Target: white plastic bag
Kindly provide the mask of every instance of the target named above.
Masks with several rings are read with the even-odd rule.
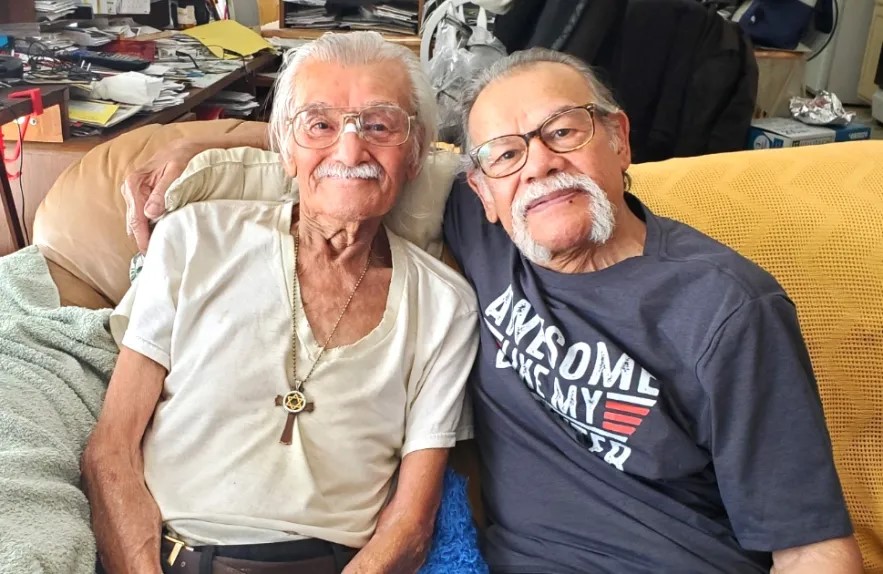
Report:
[[[446,11],[435,32],[435,48],[432,57],[429,61],[429,74],[438,99],[440,122],[439,129],[441,141],[455,142],[459,134],[460,113],[459,100],[468,82],[476,71],[486,68],[507,54],[505,48],[486,27],[486,20],[482,17],[474,27],[467,24],[462,12],[458,13],[451,7],[439,6],[438,10]]]

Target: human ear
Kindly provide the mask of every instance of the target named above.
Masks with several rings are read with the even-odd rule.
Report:
[[[478,169],[472,169],[467,172],[467,182],[479,198],[485,211],[486,217],[490,223],[497,223],[499,219],[493,197],[485,176]]]

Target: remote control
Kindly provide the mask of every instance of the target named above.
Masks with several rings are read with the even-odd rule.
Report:
[[[149,67],[150,61],[126,53],[97,52],[86,50],[78,50],[57,55],[58,59],[77,62],[84,61],[97,66],[120,71],[139,71]]]

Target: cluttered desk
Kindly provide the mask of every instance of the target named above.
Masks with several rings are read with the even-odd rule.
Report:
[[[271,45],[256,33],[232,20],[214,22],[182,31],[158,31],[116,23],[99,27],[86,25],[54,32],[41,32],[16,38],[7,47],[7,61],[14,58],[21,62],[20,68],[1,80],[11,85],[65,85],[70,89],[72,102],[69,113],[73,136],[97,135],[133,117],[139,117],[142,125],[146,116],[162,113],[154,122],[166,121],[206,101],[207,89],[221,89],[254,72],[273,64]],[[225,115],[246,116],[259,105],[255,100],[248,108],[225,107]]]
[[[255,118],[264,109],[256,96],[255,73],[277,69],[278,53],[259,34],[231,20],[220,20],[182,30],[156,30],[130,20],[105,18],[69,26],[26,24],[0,25],[0,100],[19,90],[36,89],[43,98],[43,115],[26,119],[29,129],[22,133],[23,117],[28,116],[21,104],[5,106],[0,123],[7,150],[3,158],[13,183],[1,189],[6,221],[0,220],[0,255],[18,247],[28,238],[12,223],[32,221],[37,206],[60,173],[94,147],[122,133],[149,124],[227,117]],[[9,187],[18,187],[19,197],[13,198]]]
[[[37,89],[43,97],[43,115],[6,117],[0,123],[7,149],[15,152],[4,160],[18,159],[12,183],[18,194],[4,193],[4,201],[21,214],[25,241],[37,207],[60,174],[96,146],[125,132],[147,125],[228,117],[266,119],[280,50],[296,49],[328,30],[378,29],[386,37],[416,50],[419,46],[418,28],[422,18],[424,0],[385,2],[330,0],[320,7],[312,0],[259,0],[256,6],[277,5],[277,27],[247,28],[235,19],[245,16],[250,2],[211,0],[16,0],[12,10],[5,0],[0,0],[0,96],[23,89]],[[21,240],[10,223],[7,209],[7,221],[0,217],[0,256],[18,247]],[[57,102],[46,101],[47,94],[58,94]],[[18,129],[27,122],[28,130]]]

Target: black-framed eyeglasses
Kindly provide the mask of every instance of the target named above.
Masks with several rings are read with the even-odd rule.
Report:
[[[409,139],[413,120],[418,116],[409,114],[399,106],[383,104],[366,107],[358,111],[349,111],[343,108],[312,107],[297,112],[291,120],[294,138],[297,144],[305,148],[316,149],[326,148],[336,143],[348,125],[352,124],[360,138],[369,143],[379,146],[392,147],[401,145]]]
[[[517,172],[526,164],[530,140],[537,136],[547,148],[556,153],[566,153],[582,148],[592,140],[595,132],[594,125],[595,115],[603,117],[611,112],[593,103],[577,106],[560,111],[547,118],[537,129],[523,134],[513,134],[496,137],[472,149],[468,154],[475,165],[487,176],[493,178],[502,178]]]

